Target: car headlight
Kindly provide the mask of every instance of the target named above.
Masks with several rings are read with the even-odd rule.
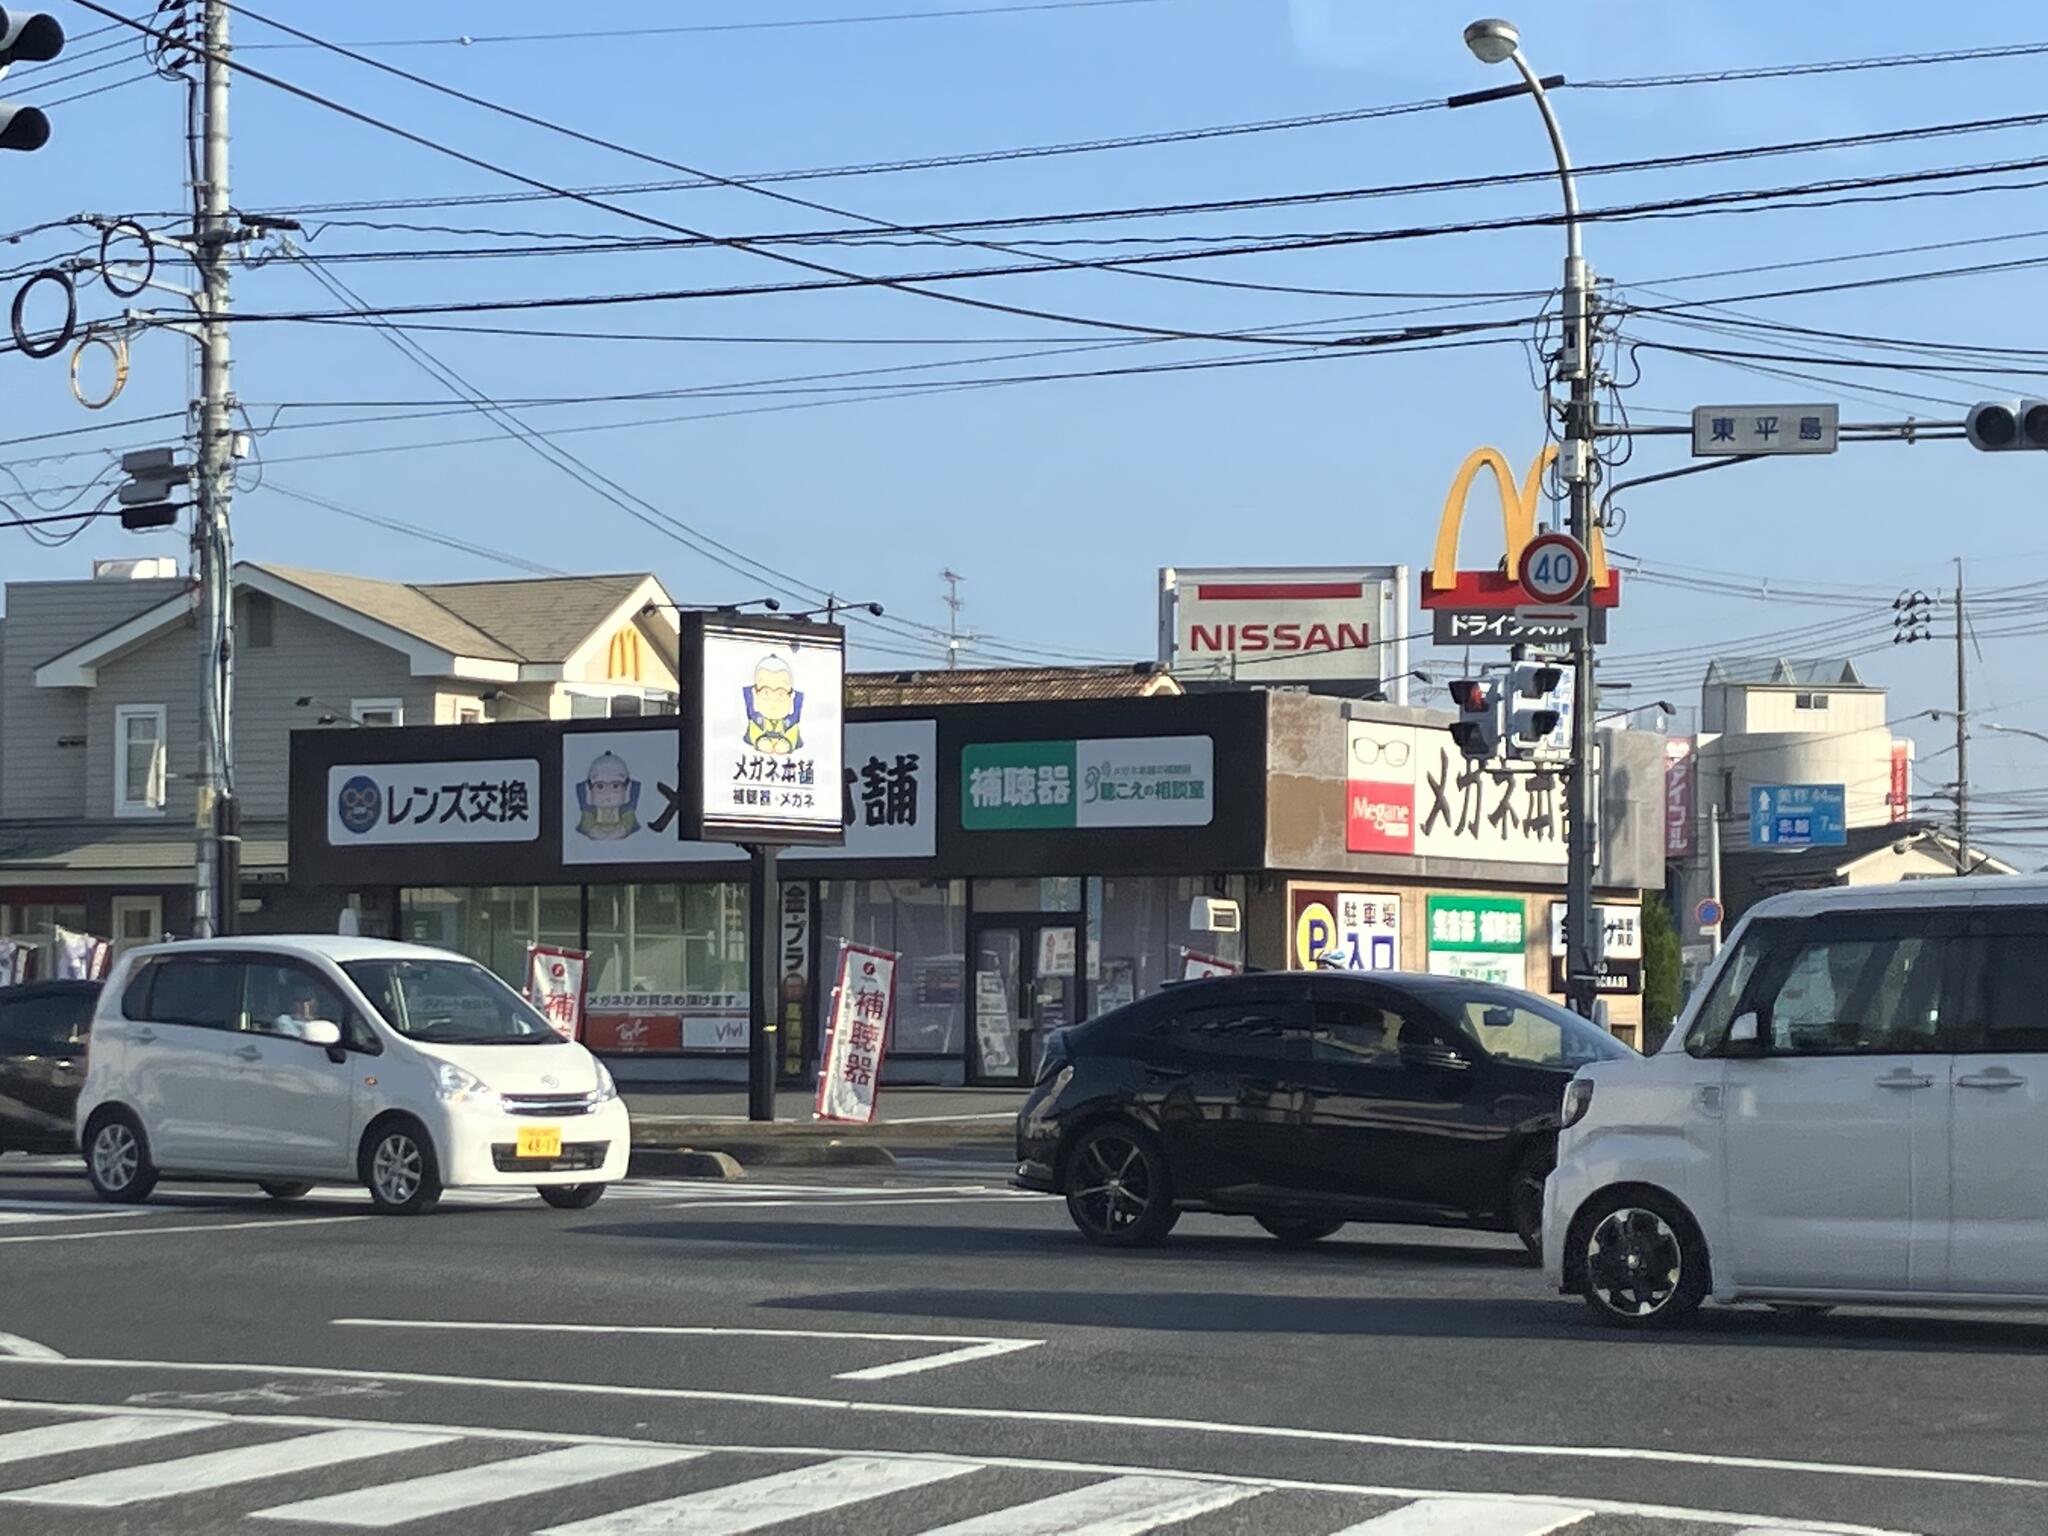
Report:
[[[1582,1120],[1589,1111],[1594,1091],[1594,1082],[1588,1078],[1581,1077],[1570,1080],[1564,1091],[1561,1113],[1561,1126],[1568,1128]]]
[[[592,1103],[603,1103],[615,1100],[619,1097],[618,1089],[612,1076],[602,1061],[593,1059],[596,1075],[597,1087],[591,1098]]]
[[[501,1108],[501,1096],[473,1074],[451,1063],[441,1061],[436,1068],[436,1089],[438,1097],[447,1102],[473,1104],[486,1108]]]

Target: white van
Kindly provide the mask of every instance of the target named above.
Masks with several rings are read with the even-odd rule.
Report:
[[[1816,1311],[1845,1302],[2048,1306],[2048,880],[1981,877],[1785,894],[1760,903],[1744,920],[1656,1056],[1586,1066],[1566,1088],[1557,1162],[1545,1188],[1544,1257],[1550,1278],[1612,1324],[1641,1327],[1678,1322],[1707,1298]]]
[[[446,951],[364,938],[315,936],[190,942],[139,948],[121,957],[101,995],[90,1033],[88,1069],[76,1119],[90,1180],[105,1200],[140,1202],[164,1174],[253,1181],[276,1199],[294,1199],[321,1183],[363,1183],[382,1212],[406,1215],[430,1209],[447,1186],[531,1186],[558,1208],[587,1208],[625,1174],[631,1139],[628,1115],[606,1068],[582,1046],[562,1038],[525,1000],[482,966]]]

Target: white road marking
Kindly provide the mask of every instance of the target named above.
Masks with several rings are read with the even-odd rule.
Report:
[[[1556,1495],[1470,1494],[1400,1486],[1230,1475],[1210,1472],[979,1453],[974,1460],[984,1468],[1106,1477],[1159,1476],[1223,1486],[1416,1501],[1435,1498],[1556,1507]],[[1669,1522],[1681,1520],[1739,1529],[1732,1536],[1913,1536],[1901,1530],[1837,1521],[1790,1518],[1585,1496],[1572,1503],[1598,1513]],[[326,1431],[341,1428],[383,1430],[391,1428],[390,1420],[362,1420],[329,1415],[236,1413],[135,1409],[129,1406],[0,1398],[0,1411],[72,1415],[82,1423],[101,1416],[173,1418],[216,1426],[262,1425],[270,1428]],[[604,1445],[644,1448],[664,1442],[583,1433],[420,1422],[405,1425],[411,1432],[519,1446]],[[706,1442],[677,1449],[751,1456],[839,1458],[885,1454],[842,1446],[796,1445],[763,1446]],[[950,1461],[957,1458],[898,1452],[904,1459]]]
[[[160,1417],[151,1415],[116,1413],[84,1421],[68,1421],[0,1434],[0,1464],[110,1446],[125,1445],[166,1438],[214,1426],[213,1419]]]
[[[1019,1203],[1057,1200],[1059,1196],[1026,1192],[991,1193],[976,1195],[957,1195],[928,1197],[914,1195],[891,1199],[856,1199],[837,1201],[774,1199],[737,1199],[680,1201],[661,1208],[674,1210],[718,1207],[748,1209],[803,1207],[826,1209],[967,1203]]]
[[[696,1459],[705,1453],[680,1447],[586,1444],[377,1486],[371,1490],[355,1490],[256,1511],[254,1518],[380,1529],[514,1499],[525,1498],[611,1477]]]
[[[975,1461],[911,1460],[893,1457],[843,1457],[832,1461],[649,1504],[548,1529],[539,1536],[736,1536],[786,1521],[822,1514],[886,1495],[903,1492],[979,1470]]]
[[[923,1536],[1135,1536],[1258,1496],[1266,1490],[1255,1487],[1208,1484],[1161,1476],[1125,1476],[971,1518],[927,1532]]]
[[[580,1335],[632,1335],[670,1337],[727,1337],[897,1343],[942,1344],[955,1346],[940,1353],[837,1374],[835,1379],[863,1381],[885,1379],[1012,1353],[1043,1344],[1045,1340],[976,1336],[727,1326],[577,1324],[378,1318],[339,1318],[331,1320],[333,1326],[419,1330],[487,1332],[535,1332]]]
[[[1077,1427],[1138,1429],[1239,1438],[1415,1450],[1452,1454],[1616,1462],[1639,1462],[1802,1473],[1850,1478],[2046,1490],[2048,1480],[2009,1475],[1937,1469],[1822,1462],[1642,1447],[1469,1441],[1142,1415],[944,1405],[722,1390],[424,1372],[214,1361],[73,1357],[59,1362],[0,1358],[0,1373],[10,1369],[164,1371],[292,1376],[491,1389],[532,1395],[605,1396],[652,1401],[711,1402],[822,1410],[840,1417],[859,1415]]]
[[[1587,1507],[1473,1499],[1426,1499],[1345,1528],[1334,1536],[1546,1536],[1589,1518],[1595,1511]]]
[[[0,1501],[69,1507],[113,1508],[448,1443],[452,1436],[385,1429],[344,1429],[109,1471],[0,1494]]]
[[[16,1358],[48,1360],[60,1360],[64,1357],[60,1352],[50,1347],[16,1334],[0,1332],[0,1355]]]
[[[369,1215],[351,1215],[326,1217],[304,1217],[286,1216],[263,1220],[178,1225],[160,1222],[149,1226],[83,1231],[54,1231],[0,1237],[0,1244],[40,1243],[148,1236],[153,1237],[176,1236],[188,1233],[225,1231],[284,1226],[299,1228],[315,1225],[373,1220]]]

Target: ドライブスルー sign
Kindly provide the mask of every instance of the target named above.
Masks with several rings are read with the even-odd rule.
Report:
[[[453,844],[536,841],[540,835],[540,764],[531,758],[398,763],[336,764],[327,769],[327,835],[330,846]]]

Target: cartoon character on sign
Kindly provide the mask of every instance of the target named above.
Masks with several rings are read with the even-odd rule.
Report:
[[[745,741],[752,748],[771,755],[788,755],[802,746],[800,719],[804,695],[795,689],[790,662],[774,654],[763,658],[756,666],[752,685],[743,690],[747,718]]]
[[[576,830],[586,838],[599,841],[615,841],[630,837],[638,828],[637,807],[640,785],[633,779],[626,763],[614,753],[605,752],[592,761],[584,780],[576,787],[580,812]]]

